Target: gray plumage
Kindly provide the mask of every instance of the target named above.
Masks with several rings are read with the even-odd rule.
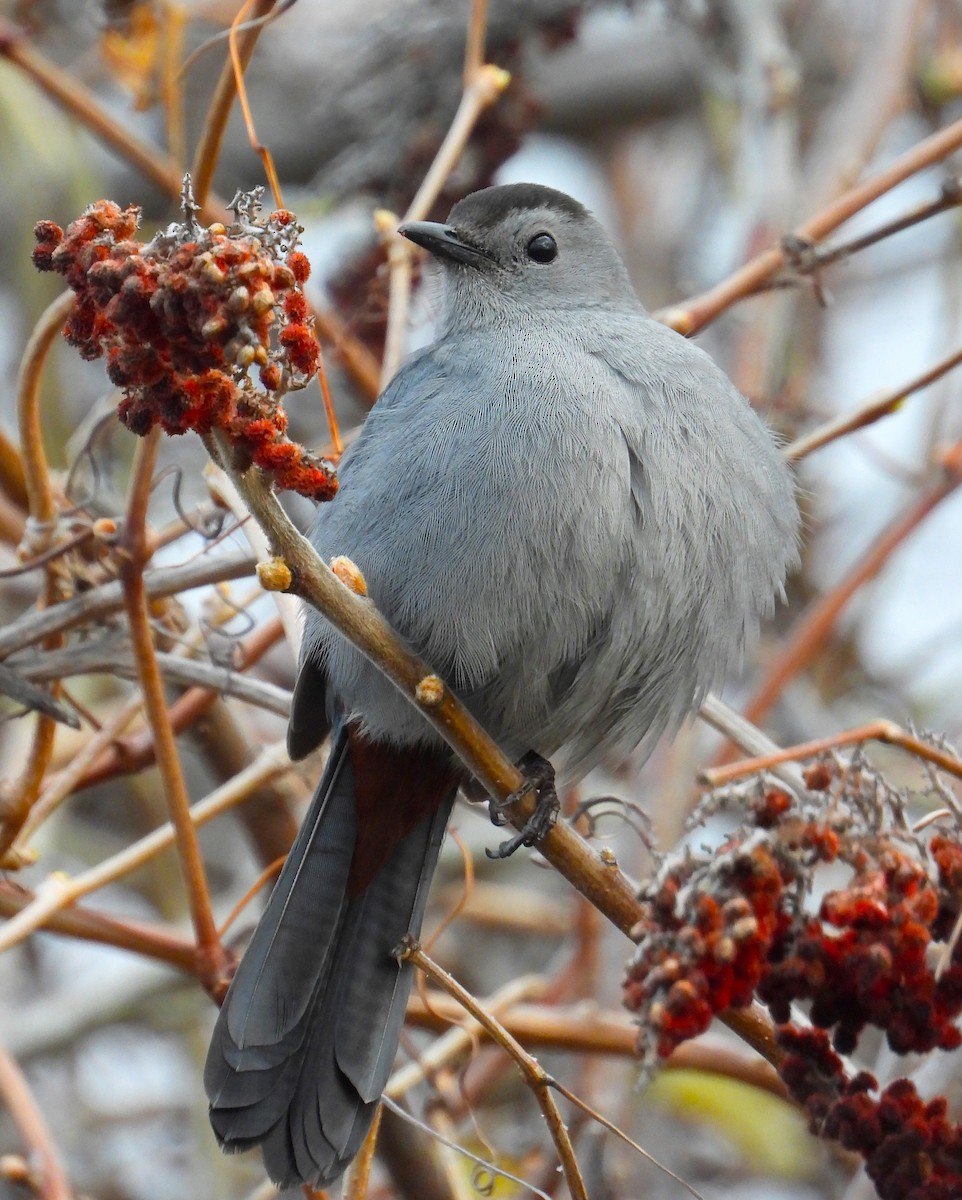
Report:
[[[798,518],[791,479],[764,424],[704,352],[647,316],[607,235],[577,201],[544,187],[516,185],[477,192],[454,207],[447,226],[418,223],[404,231],[435,254],[443,268],[444,308],[436,342],[407,361],[380,398],[342,469],[339,496],[319,509],[313,541],[324,560],[345,553],[362,569],[373,602],[415,650],[446,679],[513,758],[531,749],[558,761],[565,776],[579,777],[603,756],[645,746],[678,725],[737,660],[781,589],[795,557]],[[312,839],[303,829],[231,989],[212,1046],[207,1079],[215,1131],[228,1148],[264,1142],[268,1170],[281,1182],[327,1183],[340,1173],[364,1133],[393,1056],[410,981],[388,957],[393,942],[344,890],[353,844],[350,769],[328,767],[307,822],[319,825]],[[324,736],[321,694],[340,731],[336,745],[394,747],[400,764],[413,745],[446,760],[447,752],[413,706],[320,616],[307,613],[302,674],[291,726],[291,749],[303,753]],[[416,934],[452,788],[437,785],[438,813],[408,832],[373,883]],[[345,989],[383,998],[370,1009],[389,1031],[381,1040],[358,1038],[359,1015],[343,1003]],[[404,809],[406,778],[402,769],[382,805]]]

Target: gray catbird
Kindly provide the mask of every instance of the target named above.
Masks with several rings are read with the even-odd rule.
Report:
[[[555,755],[569,778],[676,727],[735,661],[781,587],[795,556],[798,517],[792,483],[765,426],[705,353],[645,314],[609,237],[580,203],[544,186],[512,185],[481,190],[456,204],[447,224],[411,223],[400,231],[433,254],[443,268],[444,304],[437,341],[409,359],[380,397],[343,466],[339,494],[319,509],[312,542],[325,560],[344,553],[361,568],[373,601],[407,642],[453,687],[509,754]],[[390,953],[409,930],[417,936],[447,819],[464,771],[415,708],[318,613],[309,610],[288,738],[291,756],[301,758],[332,732],[331,754],[314,800],[224,1002],[204,1072],[214,1130],[226,1150],[262,1146],[267,1171],[277,1183],[327,1185],[345,1169],[365,1136],[394,1059],[412,978]]]

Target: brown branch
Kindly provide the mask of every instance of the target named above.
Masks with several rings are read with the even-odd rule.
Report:
[[[186,887],[189,907],[197,941],[200,964],[199,977],[209,991],[214,991],[226,964],[212,911],[204,867],[190,813],[190,805],[168,712],[163,683],[155,656],[143,571],[152,551],[146,527],[146,515],[161,432],[156,426],[137,446],[122,539],[122,547],[126,557],[122,572],[125,607],[131,639],[138,664],[146,717],[153,732],[156,757],[171,821],[175,831],[177,850]]]
[[[16,1127],[27,1150],[27,1158],[31,1165],[37,1194],[43,1200],[73,1200],[73,1193],[66,1176],[50,1131],[27,1083],[18,1066],[2,1047],[0,1047],[0,1096]]]
[[[56,103],[137,170],[172,201],[179,203],[183,181],[183,167],[157,146],[139,139],[109,114],[99,102],[93,93],[39,52],[24,34],[9,22],[0,20],[0,58],[5,58],[23,71]],[[226,210],[222,201],[212,199],[210,205],[204,208],[205,219],[209,221],[222,220]]]
[[[782,452],[787,461],[798,461],[825,445],[897,411],[908,397],[924,389],[962,363],[962,350],[958,350],[912,380],[898,388],[882,394],[867,402],[850,414],[845,414],[822,425],[810,433],[799,438],[784,448]]]
[[[527,1048],[532,1049],[633,1058],[638,1056],[638,1026],[624,1011],[609,1011],[578,1004],[567,1007],[514,1002],[495,1011],[486,1000],[484,1008],[494,1011],[504,1028]],[[660,1069],[691,1069],[715,1073],[738,1079],[784,1098],[787,1094],[785,1085],[768,1062],[740,1054],[726,1046],[700,1040],[685,1043],[676,1049]],[[461,1017],[460,1007],[451,998],[431,992],[426,1002],[416,994],[409,1002],[406,1020],[417,1028],[442,1031]],[[396,1097],[405,1089],[389,1087],[389,1094]],[[407,1067],[396,1073],[399,1080],[405,1079]]]
[[[788,254],[793,272],[798,276],[815,275],[826,267],[849,257],[905,230],[959,206],[962,202],[962,181],[954,178],[945,182],[937,199],[918,205],[908,212],[860,236],[835,246],[815,247],[808,243],[796,246],[790,237],[784,247]],[[773,279],[760,286],[759,291],[786,283],[792,283],[794,279],[790,277],[784,280]]]
[[[210,103],[202,132],[196,149],[191,173],[197,203],[204,204],[210,190],[229,116],[237,95],[238,80],[233,55],[227,56]],[[255,0],[250,13],[245,15],[245,26],[235,35],[234,50],[241,71],[248,65],[263,27],[262,17],[269,15],[277,0]]]
[[[419,969],[440,988],[454,999],[516,1063],[526,1083],[533,1092],[558,1153],[572,1200],[589,1200],[565,1123],[551,1093],[556,1082],[543,1068],[499,1022],[492,1017],[478,1001],[422,951],[415,943],[409,940],[404,945],[401,956]]]
[[[484,1035],[484,1029],[468,1017],[456,1001],[435,989],[429,993],[423,979],[418,976],[416,993],[409,1001],[405,1018],[417,1027],[437,1030],[443,1032],[412,1061],[396,1069],[384,1089],[384,1094],[398,1101],[416,1087],[454,1065],[477,1046],[478,1037]],[[513,978],[481,1002],[488,1013],[499,1019],[515,1010],[525,1002],[543,1000],[547,993],[547,981],[540,975],[527,975]]]
[[[28,508],[32,524],[27,528],[32,535],[30,549],[33,554],[42,554],[52,540],[58,508],[51,481],[44,447],[40,407],[40,381],[48,353],[74,306],[73,293],[65,292],[49,305],[39,319],[28,341],[20,366],[17,385],[18,418],[23,456],[24,483]],[[4,788],[0,798],[0,860],[11,847],[38,796],[52,755],[57,723],[54,716],[40,712],[37,716],[26,763],[18,778]],[[43,610],[54,606],[60,597],[55,566],[47,563],[38,607]],[[60,634],[50,634],[43,640],[46,649],[60,645]],[[56,701],[59,689],[56,683],[50,691]]]
[[[61,632],[106,618],[123,607],[123,590],[120,581],[112,581],[49,609],[30,613],[0,629],[0,659],[35,644],[51,634]],[[256,562],[248,551],[233,551],[222,555],[201,556],[177,567],[156,568],[146,573],[144,579],[147,597],[152,600],[167,597],[189,589],[246,577],[252,574]]]
[[[908,732],[889,720],[880,719],[854,729],[719,767],[704,769],[699,775],[700,781],[713,788],[721,787],[745,776],[768,770],[783,763],[802,761],[822,755],[831,750],[872,741],[897,746],[962,780],[962,760]]]
[[[358,649],[391,680],[446,741],[493,798],[504,802],[526,783],[522,775],[452,693],[419,658],[405,648],[382,615],[371,604],[344,585],[320,559],[308,541],[295,529],[261,474],[254,469],[233,478],[278,558],[259,574],[265,586],[273,573],[275,586],[296,594],[319,610]],[[635,892],[608,849],[599,854],[568,824],[558,821],[539,844],[538,850],[575,888],[611,922],[628,935],[641,915]],[[756,1047],[763,1046],[770,1061],[781,1061],[772,1041],[770,1023],[753,1013],[729,1012],[723,1017]],[[534,811],[535,799],[527,793],[505,810],[513,824],[521,829]],[[223,456],[213,447],[218,460]]]
[[[850,218],[909,177],[944,159],[962,145],[962,119],[918,143],[877,174],[848,190],[798,227],[790,236],[789,244],[816,244]],[[653,315],[687,336],[693,335],[738,301],[756,292],[790,261],[783,239],[783,244],[766,249],[719,284],[698,296]]]
[[[484,63],[487,0],[473,0],[465,52],[462,97],[447,133],[405,214],[403,221],[417,221],[425,218],[458,160],[481,113],[499,97],[511,80],[507,72],[493,65]],[[414,246],[397,234],[397,223],[391,214],[382,214],[379,224],[388,244],[389,284],[388,319],[381,373],[381,386],[385,385],[397,370],[403,354],[403,343],[411,290]]]
[[[825,644],[831,635],[842,612],[859,590],[879,573],[895,551],[942,501],[952,494],[962,481],[962,441],[940,454],[940,480],[921,496],[911,508],[886,528],[863,557],[837,586],[813,603],[797,624],[791,636],[771,666],[762,685],[745,708],[745,717],[756,723],[761,722],[781,695],[787,685]]]
[[[197,973],[197,954],[194,942],[180,934],[158,927],[112,917],[107,914],[73,904],[47,916],[42,926],[48,932],[127,950],[177,967],[193,975]],[[37,901],[36,893],[16,887],[7,881],[0,881],[0,916],[11,919]]]

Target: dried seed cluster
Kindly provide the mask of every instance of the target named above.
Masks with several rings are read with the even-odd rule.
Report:
[[[640,1018],[640,1047],[649,1065],[707,1027],[715,1013],[759,999],[769,1007],[787,1056],[781,1072],[794,1097],[807,1108],[814,1129],[861,1153],[883,1200],[941,1200],[962,1194],[962,1128],[947,1121],[945,1100],[922,1101],[912,1084],[902,1079],[880,1092],[873,1077],[847,1068],[840,1055],[854,1052],[860,1033],[869,1025],[882,1031],[896,1054],[956,1049],[962,1041],[958,1026],[962,1005],[962,949],[951,941],[962,904],[962,846],[955,822],[924,839],[911,833],[899,803],[880,790],[874,802],[825,763],[808,772],[809,799],[802,801],[775,787],[755,796],[745,821],[718,852],[667,858],[642,896],[643,916],[632,933],[638,945],[625,980],[625,1002]],[[817,867],[828,862],[849,868],[847,885],[826,893],[814,913],[805,903]],[[792,1023],[792,1005],[804,1002],[813,1028]]]
[[[241,469],[253,463],[269,473],[277,486],[320,500],[331,498],[338,486],[331,466],[287,438],[287,418],[279,397],[306,384],[319,368],[319,348],[301,287],[309,275],[309,261],[297,248],[300,229],[292,213],[282,209],[259,218],[259,192],[238,195],[232,206],[236,219],[232,226],[198,224],[189,191],[185,185],[184,218],[146,244],[135,240],[141,212],[102,199],[64,230],[46,220],[36,226],[35,266],[62,274],[77,296],[77,306],[63,333],[86,359],[106,356],[108,375],[125,392],[118,413],[128,428],[141,436],[158,423],[169,433],[221,431]],[[256,368],[259,388],[251,377]]]

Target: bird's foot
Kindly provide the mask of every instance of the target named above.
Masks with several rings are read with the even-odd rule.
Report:
[[[525,777],[524,783],[503,800],[489,800],[489,812],[492,823],[499,827],[507,823],[506,810],[530,792],[535,790],[537,797],[535,808],[519,832],[499,845],[496,850],[486,849],[487,857],[494,859],[503,859],[509,857],[522,846],[533,847],[545,837],[557,820],[560,805],[555,786],[555,772],[550,762],[534,751],[530,751],[516,764]]]

